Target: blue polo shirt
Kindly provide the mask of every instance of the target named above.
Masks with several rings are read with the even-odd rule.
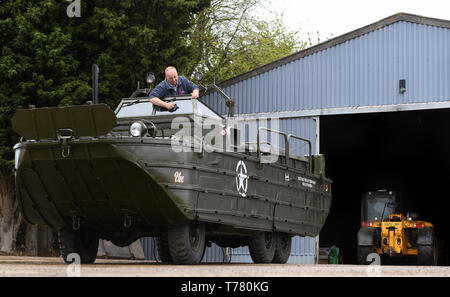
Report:
[[[176,87],[173,86],[165,79],[152,90],[148,98],[152,98],[156,97],[161,99],[168,96],[175,96],[190,95],[194,89],[199,89],[198,86],[183,76],[178,76],[178,82]]]

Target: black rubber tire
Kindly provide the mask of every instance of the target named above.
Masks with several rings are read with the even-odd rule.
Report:
[[[287,263],[288,259],[289,259],[291,250],[292,238],[290,234],[280,232],[276,232],[275,234],[274,232],[275,246],[275,251],[272,263],[276,263],[283,264]]]
[[[58,238],[60,253],[65,263],[70,264],[75,260],[71,257],[68,257],[69,255],[74,253],[78,254],[80,258],[81,264],[91,264],[95,262],[98,251],[99,242],[99,238],[93,233],[88,231],[75,231],[66,229],[62,229],[58,231]]]
[[[276,247],[275,243],[274,234],[273,232],[258,232],[253,235],[249,240],[249,247],[250,255],[254,263],[271,263],[274,258],[275,251]]]
[[[155,239],[158,253],[158,256],[161,262],[166,263],[172,263],[173,261],[170,252],[168,240],[168,235],[167,231],[164,233],[159,234]]]
[[[205,249],[205,225],[200,222],[193,222],[188,224],[179,226],[171,226],[168,230],[168,243],[171,257],[174,264],[186,264],[188,265],[200,263],[203,257]]]
[[[417,265],[422,266],[436,266],[437,264],[437,252],[434,245],[418,245]]]
[[[363,265],[368,265],[372,263],[367,261],[367,256],[372,253],[376,253],[375,252],[372,246],[358,246],[357,249],[357,260],[358,264]]]

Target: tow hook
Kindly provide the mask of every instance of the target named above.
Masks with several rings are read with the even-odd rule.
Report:
[[[80,217],[76,216],[73,216],[72,219],[72,227],[74,231],[76,231],[80,229]]]
[[[130,215],[127,215],[123,216],[123,223],[124,227],[128,229],[129,228],[131,227],[132,223],[132,217]]]
[[[61,145],[62,152],[61,153],[63,158],[65,158],[69,157],[70,153],[70,145],[68,144],[68,140],[72,139],[73,135],[73,130],[71,129],[58,129],[57,132],[57,137]]]

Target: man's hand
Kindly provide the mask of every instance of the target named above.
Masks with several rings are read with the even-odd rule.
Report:
[[[168,110],[172,110],[174,108],[175,104],[172,102],[165,102],[159,98],[158,97],[154,97],[150,99],[150,102],[154,105],[155,105],[166,108]]]
[[[173,102],[169,102],[165,104],[164,107],[169,110],[172,110],[174,108],[175,104]]]
[[[192,93],[191,94],[191,95],[193,99],[197,99],[199,96],[199,91],[198,89],[194,89]]]

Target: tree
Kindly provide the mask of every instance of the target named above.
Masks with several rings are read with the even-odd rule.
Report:
[[[187,29],[191,26],[192,15],[208,5],[210,0],[178,0],[174,1],[158,0],[105,0],[89,1],[81,0],[81,17],[68,18],[67,8],[70,3],[65,1],[39,0],[35,1],[21,0],[5,0],[0,2],[0,179],[0,224],[0,243],[4,238],[5,231],[16,230],[18,222],[14,221],[17,209],[14,196],[12,172],[14,165],[13,145],[18,142],[19,136],[12,131],[10,120],[16,110],[33,104],[37,107],[82,104],[91,98],[91,67],[94,63],[100,66],[99,87],[100,100],[114,108],[122,98],[130,95],[135,88],[137,81],[144,79],[146,71],[153,70],[161,79],[164,67],[170,64],[183,68],[188,62],[192,53],[191,45],[187,43],[186,36]],[[13,248],[10,244],[0,245],[0,250],[9,252]]]
[[[194,16],[195,24],[189,34],[190,42],[195,50],[194,56],[186,72],[191,73],[198,69],[204,72],[206,80],[210,80],[214,77],[217,81],[222,81],[286,56],[307,47],[309,43],[298,40],[298,32],[287,29],[282,20],[282,15],[268,14],[265,19],[260,18],[253,11],[264,9],[263,0],[212,0],[211,5]]]
[[[251,24],[244,23],[245,34],[239,35],[235,37],[235,42],[236,46],[234,50],[230,51],[228,55],[223,56],[221,64],[216,69],[224,79],[230,78],[249,71],[256,68],[289,55],[300,49],[306,48],[306,43],[302,43],[297,40],[294,32],[289,32],[286,28],[281,19],[278,17],[271,22],[269,22],[258,19],[253,20]]]

